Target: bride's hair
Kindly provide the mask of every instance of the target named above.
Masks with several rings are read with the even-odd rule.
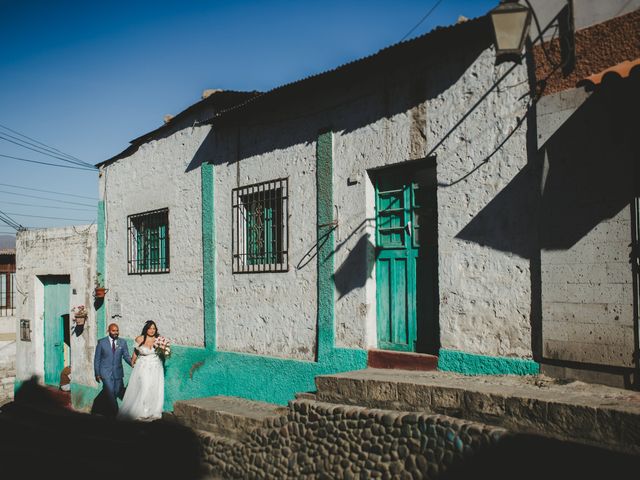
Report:
[[[141,336],[142,334],[143,338],[139,345],[139,346],[145,343],[147,336],[148,338],[148,333],[147,333],[150,327],[153,326],[156,328],[156,332],[154,336],[158,338],[159,334],[157,326],[154,321],[150,320],[147,320],[144,325],[142,331]]]

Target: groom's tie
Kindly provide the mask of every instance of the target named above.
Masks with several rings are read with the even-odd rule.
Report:
[[[112,340],[112,352],[115,353],[116,345],[116,344],[115,340]]]

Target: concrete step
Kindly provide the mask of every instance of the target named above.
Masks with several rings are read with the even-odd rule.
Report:
[[[369,368],[395,369],[408,370],[433,371],[437,369],[438,357],[434,355],[409,352],[404,352],[374,349],[368,350],[368,360],[367,364]]]
[[[446,415],[503,427],[516,432],[531,433],[603,447],[618,451],[640,455],[640,392],[578,382],[561,382],[542,375],[532,376],[503,375],[499,376],[467,376],[448,372],[434,371],[430,372],[377,369],[369,369],[316,377],[316,397],[318,401],[396,410],[425,412]]]
[[[245,440],[252,430],[265,424],[267,420],[286,414],[287,408],[282,406],[235,397],[220,396],[199,398],[175,402],[172,419],[195,430],[203,431],[232,440]]]

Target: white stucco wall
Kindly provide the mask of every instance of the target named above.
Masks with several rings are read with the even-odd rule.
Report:
[[[202,283],[201,171],[198,167],[189,169],[189,165],[200,148],[210,126],[193,126],[193,122],[189,125],[183,125],[168,136],[145,143],[132,155],[101,168],[100,183],[100,194],[105,203],[106,261],[105,279],[108,290],[105,299],[107,323],[118,322],[122,337],[133,338],[139,335],[145,321],[150,319],[155,321],[161,334],[166,336],[177,345],[204,346]],[[128,274],[127,261],[127,216],[163,208],[169,208],[170,273]]]
[[[495,67],[493,51],[487,50],[473,57],[463,51],[448,54],[437,67],[389,74],[385,82],[373,79],[349,92],[320,92],[294,113],[284,113],[276,121],[248,120],[238,134],[232,128],[216,133],[221,140],[216,144],[215,191],[218,305],[217,309],[218,349],[306,359],[314,359],[317,299],[315,259],[299,270],[295,267],[316,242],[315,142],[318,130],[331,125],[334,132],[333,160],[334,176],[333,181],[337,220],[335,266],[354,278],[345,280],[348,288],[336,292],[336,345],[360,348],[376,347],[375,269],[372,248],[357,248],[358,242],[374,242],[373,191],[367,172],[372,169],[420,158],[432,150],[474,103],[484,95],[508,66]],[[531,357],[529,262],[517,235],[504,245],[485,244],[483,238],[456,238],[464,228],[508,186],[527,163],[526,124],[521,125],[489,163],[455,186],[443,186],[465,175],[497,147],[525,113],[528,87],[524,64],[483,100],[477,109],[437,149],[438,200],[439,278],[441,344],[445,348],[489,355]],[[285,273],[233,274],[231,270],[231,191],[234,187],[282,177],[289,176],[290,202],[290,271]],[[501,235],[487,226],[484,235]],[[417,104],[412,98],[427,98]]]
[[[334,162],[335,174],[334,180],[335,200],[340,212],[340,232],[337,241],[336,267],[339,268],[365,234],[374,242],[372,189],[365,171],[379,167],[429,155],[437,155],[439,274],[441,346],[447,348],[488,355],[531,356],[529,260],[509,252],[456,238],[460,231],[507,186],[527,163],[526,140],[526,124],[520,127],[489,163],[463,181],[451,187],[444,186],[463,176],[495,149],[525,112],[527,99],[517,100],[528,91],[524,66],[517,68],[498,89],[493,91],[463,123],[443,143],[433,150],[455,124],[509,66],[494,67],[495,56],[491,50],[486,50],[468,66],[460,77],[441,91],[437,87],[447,75],[437,68],[425,70],[424,88],[429,98],[425,103],[387,118],[382,118],[352,132],[340,132],[336,137]],[[364,287],[356,288],[341,298],[337,294],[336,315],[337,343],[344,346],[375,346],[375,286],[375,269],[369,268],[371,273]],[[409,94],[410,83],[393,86],[386,102],[400,102]],[[465,60],[463,55],[450,55],[449,68]],[[371,111],[371,105],[354,105],[354,110]],[[358,185],[347,185],[347,177],[358,178]],[[382,108],[381,96],[377,98],[378,107]]]
[[[16,316],[18,320],[25,319],[30,320],[31,328],[31,341],[21,341],[18,329],[16,351],[16,380],[25,381],[35,374],[42,379],[44,375],[44,332],[43,328],[44,288],[40,277],[50,275],[68,275],[70,279],[70,289],[69,308],[72,320],[71,308],[78,305],[85,305],[89,313],[83,332],[79,336],[71,335],[71,356],[72,378],[73,382],[92,386],[96,386],[93,376],[93,355],[97,336],[101,336],[101,332],[96,332],[96,317],[93,305],[93,293],[96,259],[96,225],[83,225],[78,226],[33,230],[18,232],[16,240]]]
[[[438,158],[438,216],[441,347],[488,355],[531,357],[531,278],[526,241],[528,233],[517,220],[527,218],[527,208],[533,198],[527,198],[526,187],[506,189],[527,164],[526,135],[526,121],[487,163],[465,179],[452,186],[446,186],[462,178],[496,149],[526,113],[528,84],[525,65],[514,70],[497,89],[492,92],[464,122],[436,151]],[[427,116],[429,120],[427,138],[431,149],[512,64],[494,66],[495,56],[492,50],[486,50],[454,85],[440,94],[429,103]],[[460,234],[487,207],[476,241],[463,240]]]
[[[215,207],[217,266],[217,329],[218,349],[308,360],[315,358],[317,312],[316,265],[314,261],[299,269],[297,265],[314,244],[316,232],[315,143],[299,143],[283,148],[272,149],[272,145],[279,142],[282,135],[287,136],[287,126],[277,124],[273,126],[258,126],[244,129],[240,138],[240,154],[243,158],[239,164],[232,161],[215,163]],[[289,272],[233,274],[232,269],[232,240],[231,201],[233,188],[289,176]],[[235,143],[231,142],[232,147],[224,150],[221,143],[216,158],[236,159]],[[311,125],[297,125],[311,136],[314,131]],[[244,151],[267,151],[253,155]],[[253,142],[260,144],[256,149]]]

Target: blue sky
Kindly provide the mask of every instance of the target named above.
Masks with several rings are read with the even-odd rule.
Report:
[[[93,164],[119,153],[132,139],[161,125],[164,114],[175,114],[199,100],[203,89],[266,90],[376,52],[400,40],[436,4],[436,0],[298,1],[244,1],[230,2],[197,0],[167,1],[0,1],[0,124]],[[89,223],[94,220],[98,176],[93,172],[37,165],[0,157],[0,209],[25,226],[39,227]],[[436,9],[408,38],[416,37],[439,25],[454,24],[460,14],[470,18],[487,13],[499,0],[442,0]],[[56,163],[61,162],[0,140],[0,154]],[[16,186],[82,196],[74,197],[21,189]],[[23,196],[28,195],[83,204],[64,203]],[[0,235],[11,230],[0,222]],[[34,216],[52,216],[60,219],[38,218]],[[0,128],[0,133],[16,135]]]

